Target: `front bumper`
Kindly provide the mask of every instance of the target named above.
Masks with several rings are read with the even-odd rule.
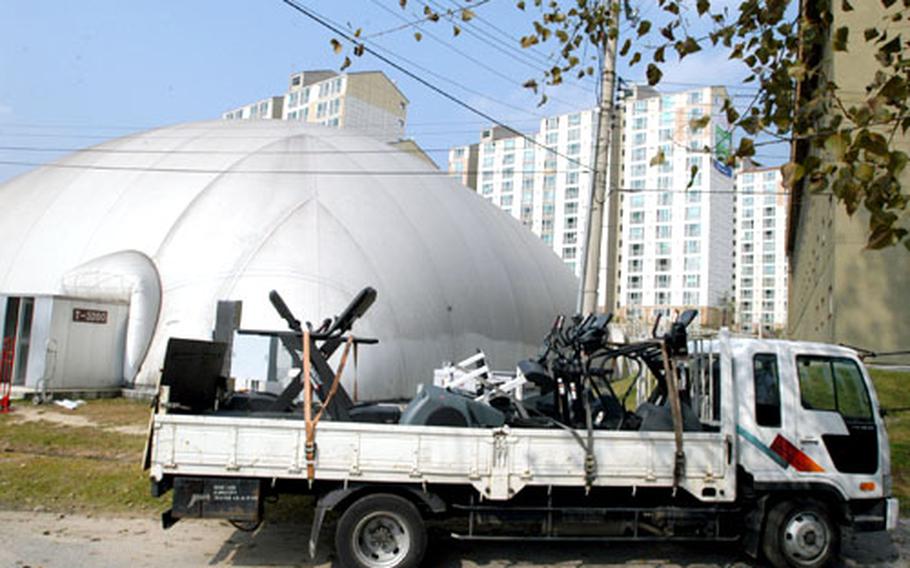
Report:
[[[899,519],[899,503],[898,499],[893,497],[886,499],[886,530],[891,531],[895,530],[897,528]]]
[[[888,530],[894,530],[897,526],[899,514],[898,500],[894,498],[883,498],[881,499],[855,500],[850,502],[850,520],[853,530],[857,532],[866,532]]]

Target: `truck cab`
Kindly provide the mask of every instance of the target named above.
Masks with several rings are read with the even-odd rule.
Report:
[[[812,565],[839,545],[837,525],[851,525],[856,531],[893,529],[897,524],[898,504],[891,496],[890,455],[887,435],[872,381],[856,352],[844,347],[818,343],[747,338],[728,339],[734,388],[739,492],[753,495],[763,520],[759,527],[765,555],[777,565]]]

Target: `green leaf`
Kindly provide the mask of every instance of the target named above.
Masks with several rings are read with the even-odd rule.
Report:
[[[792,189],[803,177],[805,173],[805,168],[800,164],[794,162],[790,162],[781,167],[782,180],[785,187]]]
[[[461,20],[465,22],[469,22],[475,17],[475,13],[471,10],[467,8],[463,8],[461,12]]]
[[[872,228],[872,230],[867,240],[867,244],[866,248],[872,250],[879,250],[891,245],[894,240],[894,234],[891,226],[884,223],[876,223]]]
[[[699,118],[694,118],[689,121],[689,127],[693,130],[699,130],[706,127],[710,123],[711,117],[710,115],[705,115]]]
[[[742,157],[750,157],[755,155],[754,141],[749,138],[741,138],[739,146],[736,152],[737,156]]]
[[[626,39],[621,48],[619,54],[620,56],[625,57],[628,53],[630,49],[632,44],[631,39]]]
[[[863,182],[869,182],[873,179],[875,172],[874,166],[867,162],[861,162],[854,165],[854,174],[856,178]]]
[[[652,86],[656,85],[660,80],[662,76],[662,72],[656,64],[650,63],[647,68],[646,73],[647,80],[649,85]]]
[[[868,42],[874,39],[878,36],[880,32],[875,28],[868,28],[864,30],[864,39]]]
[[[419,42],[420,41],[421,41],[423,36],[422,35],[420,32],[415,32],[414,35],[415,40]]]
[[[710,0],[697,0],[696,5],[697,12],[699,16],[700,16],[707,12],[710,8]]]
[[[639,24],[638,28],[637,33],[639,37],[646,35],[650,30],[652,26],[651,22],[647,20],[642,20]]]
[[[848,0],[842,0],[841,7],[842,11],[845,12],[849,12],[854,10],[853,6],[852,6]]]
[[[846,149],[846,144],[840,133],[835,133],[826,137],[824,144],[826,151],[830,153],[836,160],[841,161],[843,160]]]
[[[832,50],[842,52],[847,50],[847,43],[849,34],[849,30],[847,26],[841,26],[835,32],[832,41]]]
[[[337,54],[341,52],[343,48],[341,42],[338,40],[334,38],[333,37],[330,41],[330,45],[332,46],[333,52]]]
[[[659,148],[657,153],[650,161],[650,166],[658,166],[662,164],[666,163],[666,157],[664,151]]]

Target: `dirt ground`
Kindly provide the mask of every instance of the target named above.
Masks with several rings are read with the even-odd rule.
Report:
[[[27,512],[0,512],[0,566],[7,568],[69,568],[73,566],[88,568],[128,567],[139,568],[175,568],[205,566],[240,566],[245,567],[308,566],[326,568],[334,566],[330,557],[332,526],[323,531],[317,560],[310,563],[306,554],[309,526],[297,524],[266,524],[254,533],[242,533],[223,521],[182,521],[166,532],[155,519],[103,517]],[[432,539],[424,566],[446,568],[544,568],[616,567],[657,568],[682,567],[715,568],[726,567],[746,568],[762,566],[751,561],[734,546],[633,545],[513,543],[471,543],[455,541],[438,535]],[[894,568],[910,566],[910,521],[904,519],[895,534],[876,533],[845,537],[845,568],[864,567]]]

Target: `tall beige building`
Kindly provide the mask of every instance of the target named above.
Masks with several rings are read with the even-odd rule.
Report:
[[[833,196],[809,193],[800,183],[793,191],[787,246],[790,268],[788,335],[795,338],[848,344],[882,352],[910,349],[910,304],[907,300],[907,287],[910,282],[910,253],[903,245],[875,251],[865,248],[870,219],[862,206],[852,218]],[[864,2],[861,10],[844,13],[840,2],[831,4],[836,14],[831,30],[847,25],[850,30],[849,50],[837,52],[828,48],[822,57],[838,87],[849,93],[862,93],[878,66],[871,46],[862,40],[862,30],[883,25],[882,17],[901,9],[898,2],[889,12],[877,2]],[[898,130],[894,137],[896,147],[910,154],[910,138]],[[794,150],[796,160],[802,160],[812,150],[805,144],[797,144]],[[905,169],[900,179],[903,193],[910,194],[910,169]],[[884,358],[876,362],[910,363],[910,356]]]
[[[787,263],[785,250],[787,209],[789,204],[788,196],[783,188],[780,167],[755,168],[751,167],[737,172],[735,182],[736,195],[734,280],[735,324],[738,331],[755,335],[778,335],[787,327]]]
[[[628,321],[649,324],[658,313],[670,317],[674,312],[693,307],[699,309],[699,324],[711,327],[729,324],[729,315],[724,308],[729,304],[733,276],[734,230],[733,172],[716,159],[717,154],[728,151],[728,125],[721,110],[728,95],[724,87],[708,87],[673,93],[660,93],[650,87],[636,87],[624,101],[620,244],[617,278],[617,313]],[[693,129],[692,120],[710,116],[709,125]],[[662,163],[651,162],[656,155],[664,155]],[[691,172],[696,166],[698,172],[690,184]]]
[[[235,119],[269,118],[316,123],[332,127],[354,128],[373,137],[386,141],[398,141],[404,137],[409,100],[384,73],[377,71],[342,73],[326,70],[296,72],[290,76],[288,90],[285,94],[242,106],[223,113],[222,119]]]

